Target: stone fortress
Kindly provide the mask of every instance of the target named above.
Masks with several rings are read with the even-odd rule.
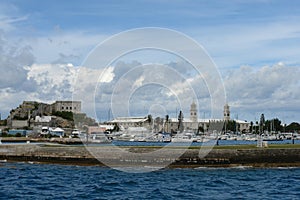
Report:
[[[57,101],[51,104],[42,103],[34,101],[23,101],[23,103],[16,108],[11,110],[9,115],[7,119],[7,124],[8,128],[12,129],[28,127],[33,127],[39,125],[47,125],[54,124],[58,121],[58,117],[52,115],[58,112],[71,112],[77,114],[81,114],[81,101]],[[69,127],[73,125],[66,120],[60,120],[59,124],[60,123],[63,127],[64,125]]]

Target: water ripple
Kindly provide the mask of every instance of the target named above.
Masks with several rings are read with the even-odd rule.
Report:
[[[270,168],[266,169],[244,168],[223,168],[171,169],[167,169],[146,173],[133,174],[115,170],[109,168],[94,166],[77,166],[53,165],[21,163],[3,163],[0,169],[0,199],[167,199],[165,200],[174,199],[298,199],[300,195],[300,168]]]

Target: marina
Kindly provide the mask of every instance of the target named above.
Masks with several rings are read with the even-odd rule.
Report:
[[[110,143],[118,145],[120,144],[128,146],[163,146],[169,143],[173,143],[184,144],[194,146],[211,145],[209,144],[220,145],[247,145],[251,144],[252,145],[257,144],[257,139],[249,140],[241,139],[227,140],[221,139],[222,137],[221,135],[218,140],[212,138],[196,137],[191,139],[187,138],[173,138],[169,136],[159,136],[159,138],[152,136],[154,138],[148,137],[144,138],[140,137],[140,138],[136,140],[131,138],[126,138],[121,137],[120,139],[116,138],[112,140],[106,136],[102,134],[97,134],[99,135],[89,136],[88,140],[84,136],[80,138],[25,138],[27,137],[21,138],[16,138],[12,137],[8,138],[0,138],[1,144],[15,144],[36,143],[57,143],[74,145],[79,144],[83,144],[87,142],[90,144],[110,144]],[[300,139],[287,139],[273,140],[267,139],[265,140],[269,144],[300,144]]]

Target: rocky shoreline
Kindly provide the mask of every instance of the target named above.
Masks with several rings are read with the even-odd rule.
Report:
[[[95,165],[116,167],[129,166],[170,167],[188,167],[192,168],[199,167],[225,167],[240,166],[263,167],[300,167],[300,148],[274,148],[230,149],[184,149],[180,147],[169,147],[165,148],[157,147],[124,147],[102,146],[95,147],[73,146],[46,143],[44,144],[0,144],[0,160],[4,161],[23,161],[28,162],[53,163],[83,165]]]

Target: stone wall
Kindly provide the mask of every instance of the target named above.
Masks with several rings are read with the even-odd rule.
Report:
[[[300,166],[300,148],[290,149],[245,149],[241,150],[237,149],[214,149],[208,153],[208,155],[202,158],[199,158],[199,149],[189,149],[178,158],[175,156],[183,149],[169,147],[162,153],[154,153],[152,156],[145,158],[143,153],[147,153],[158,150],[157,148],[141,147],[124,147],[123,150],[131,153],[122,157],[123,154],[118,151],[118,149],[107,146],[85,148],[84,146],[78,146],[44,145],[25,144],[23,145],[6,145],[2,144],[0,147],[0,159],[15,160],[47,162],[61,162],[75,164],[104,164],[109,163],[113,165],[126,166],[146,165],[157,166],[165,166],[171,163],[170,167],[193,167],[206,166],[221,167],[241,165],[252,166]],[[100,163],[95,157],[95,156],[103,162]]]
[[[64,111],[76,113],[81,113],[81,102],[79,101],[56,101],[56,102],[52,104],[52,108],[54,112],[59,111]]]

